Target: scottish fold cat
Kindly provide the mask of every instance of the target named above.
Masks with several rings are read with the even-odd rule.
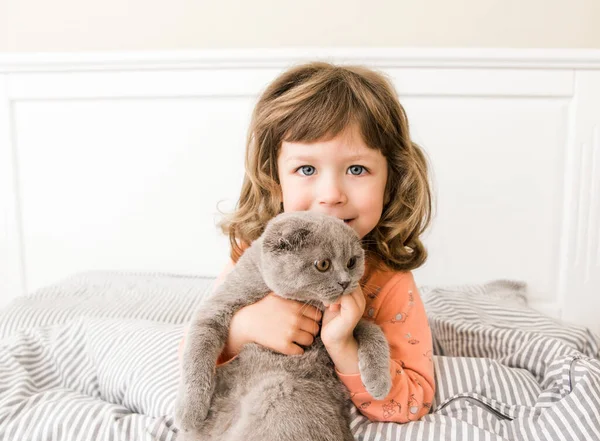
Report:
[[[216,362],[227,341],[231,319],[236,311],[263,298],[272,291],[286,298],[308,303],[323,310],[323,302],[330,303],[355,291],[364,272],[364,253],[358,236],[353,229],[337,218],[312,212],[282,213],[269,222],[263,234],[246,250],[221,286],[195,311],[186,339],[181,366],[179,389],[175,410],[179,439],[221,441],[272,441],[294,440],[353,441],[349,426],[349,392],[336,375],[333,364],[319,336],[303,354],[291,356],[278,353],[256,344],[246,344],[234,360],[216,369]],[[373,398],[382,399],[388,395],[392,384],[389,368],[389,347],[381,328],[362,318],[353,332],[358,344],[359,368],[362,382]]]

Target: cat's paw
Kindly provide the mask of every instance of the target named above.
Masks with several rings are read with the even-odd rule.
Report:
[[[184,364],[179,386],[178,394],[174,409],[176,426],[184,431],[199,430],[202,426],[208,414],[211,403],[216,381],[215,377],[212,371],[215,368],[206,360],[196,364],[193,369],[187,367],[192,364],[189,360],[184,360]]]
[[[361,379],[367,390],[372,397],[378,400],[384,399],[390,392],[392,385],[392,380],[390,375],[389,368],[381,369],[375,369],[366,367],[366,368],[361,369]]]
[[[178,429],[177,436],[177,441],[197,441],[201,439],[201,434],[195,430],[192,429],[188,430]]]
[[[203,399],[199,394],[194,397],[180,397],[175,406],[175,424],[182,433],[195,433],[200,429],[207,416],[209,410],[210,400]]]
[[[367,390],[372,397],[378,400],[382,400],[387,397],[391,389],[392,383],[390,376],[388,375],[371,382],[366,386]]]

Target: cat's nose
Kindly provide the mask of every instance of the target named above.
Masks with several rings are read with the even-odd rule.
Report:
[[[349,281],[346,281],[342,282],[338,282],[338,283],[343,289],[344,290],[348,287],[349,283]]]

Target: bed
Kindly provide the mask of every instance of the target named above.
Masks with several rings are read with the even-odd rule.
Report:
[[[0,315],[0,438],[10,440],[176,440],[178,431],[173,422],[173,403],[177,392],[178,370],[177,347],[191,312],[209,294],[214,279],[175,274],[110,272],[95,271],[79,273],[12,302]],[[437,391],[429,414],[420,421],[403,424],[370,422],[349,402],[352,417],[351,428],[357,440],[479,439],[484,440],[600,440],[600,338],[585,327],[565,325],[534,310],[527,305],[527,290],[522,282],[499,280],[480,285],[437,287],[420,287],[434,337],[434,353],[430,354],[435,364]]]
[[[600,296],[600,87],[600,52],[595,50],[325,49],[188,51],[158,53],[0,55],[0,440],[176,440],[172,411],[178,377],[177,346],[192,310],[205,298],[228,257],[228,242],[214,226],[220,212],[233,208],[243,175],[243,151],[250,110],[263,87],[288,65],[310,59],[367,64],[386,73],[395,84],[411,123],[411,135],[429,154],[436,202],[433,224],[424,239],[430,255],[426,264],[415,273],[433,330],[437,391],[429,416],[407,425],[368,422],[351,404],[352,430],[357,440],[600,440]]]

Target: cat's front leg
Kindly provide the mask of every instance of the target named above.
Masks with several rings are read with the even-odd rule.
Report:
[[[361,375],[361,379],[367,390],[374,398],[380,400],[385,398],[391,390],[392,382],[390,371],[390,354],[388,342],[379,326],[366,320],[361,319],[354,330],[354,336],[357,340],[358,348],[359,369]]]
[[[199,306],[189,327],[184,348],[181,366],[178,396],[176,401],[175,414],[177,426],[185,432],[199,431],[209,411],[216,383],[216,363],[226,344],[233,315],[242,308],[263,298],[269,291],[258,272],[252,265],[247,256],[240,259],[237,265],[224,282],[207,301]]]
[[[221,327],[212,320],[201,317],[197,317],[190,325],[186,340],[186,344],[181,365],[178,395],[175,407],[176,426],[185,433],[191,434],[200,430],[209,410],[216,383],[216,362],[226,341],[229,324],[225,323]]]

